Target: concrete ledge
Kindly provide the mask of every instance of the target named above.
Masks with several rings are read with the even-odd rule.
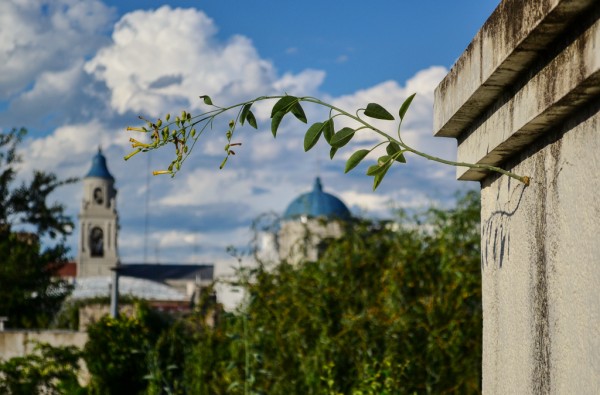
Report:
[[[435,92],[434,113],[434,128],[436,136],[447,137],[457,137],[509,86],[532,64],[554,39],[566,29],[576,16],[595,4],[597,0],[504,0],[486,22]]]
[[[577,108],[594,97],[600,94],[600,20],[598,20],[528,81],[519,91],[490,111],[489,117],[462,140],[458,147],[458,161],[463,162],[499,165],[510,156],[558,123]],[[464,180],[481,180],[487,173],[464,168],[457,168],[457,178]]]
[[[83,348],[88,338],[87,332],[81,332],[61,330],[44,330],[38,331],[16,330],[7,330],[0,333],[0,360],[6,360],[15,357],[21,357],[32,353],[35,347],[35,342],[47,343],[53,346],[75,346],[79,348]]]

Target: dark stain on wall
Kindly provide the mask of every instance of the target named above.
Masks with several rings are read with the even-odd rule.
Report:
[[[535,217],[533,228],[533,235],[534,239],[531,245],[531,253],[533,266],[531,270],[531,293],[533,313],[533,356],[532,389],[534,394],[549,394],[551,390],[551,344],[549,322],[548,275],[549,258],[547,252],[546,230],[548,216],[547,209],[547,183],[545,166],[546,162],[546,150],[542,150],[535,157],[535,176],[536,184],[529,193],[536,193],[534,200],[536,202]]]
[[[482,262],[482,270],[492,262],[498,265],[499,270],[503,267],[504,261],[510,256],[510,224],[511,218],[519,209],[526,188],[522,183],[518,183],[512,191],[511,196],[505,205],[505,209],[492,212],[482,225]],[[501,185],[499,182],[496,200],[500,201],[500,191]],[[505,187],[510,190],[513,183],[510,179]]]

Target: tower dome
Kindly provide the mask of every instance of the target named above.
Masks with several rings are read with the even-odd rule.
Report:
[[[90,177],[94,177],[106,179],[114,181],[114,177],[110,173],[107,167],[106,160],[105,156],[102,153],[101,148],[99,148],[97,154],[93,157],[92,161],[92,165],[89,171],[85,177],[86,178]]]
[[[322,217],[330,219],[337,219],[346,220],[350,219],[351,215],[349,210],[343,202],[338,198],[330,194],[323,191],[321,180],[318,176],[315,180],[314,187],[312,191],[301,195],[292,201],[287,208],[284,214],[284,219],[288,220],[303,217],[311,218]]]

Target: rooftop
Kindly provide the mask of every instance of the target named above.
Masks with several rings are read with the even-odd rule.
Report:
[[[311,218],[323,217],[331,219],[336,219],[347,220],[351,218],[350,211],[340,199],[331,194],[324,192],[320,178],[318,176],[315,180],[314,187],[312,191],[301,195],[292,201],[284,213],[284,219],[294,219],[305,216]]]
[[[92,161],[92,165],[90,169],[85,178],[92,177],[107,179],[114,181],[114,178],[109,171],[107,167],[106,160],[105,156],[102,153],[101,149],[99,147],[97,154],[93,157]]]
[[[141,299],[152,301],[186,301],[190,299],[184,294],[171,287],[161,283],[144,279],[127,277],[119,277],[119,293],[121,296],[126,295]],[[112,276],[98,276],[92,277],[78,278],[75,283],[75,287],[71,295],[72,299],[87,299],[99,297],[109,297],[112,284]]]

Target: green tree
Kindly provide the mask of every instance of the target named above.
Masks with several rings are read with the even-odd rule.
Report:
[[[163,394],[174,395],[186,394],[186,385],[184,375],[184,370],[188,347],[192,344],[191,334],[185,326],[184,322],[180,320],[171,325],[161,333],[154,346],[147,356],[147,362],[148,374],[144,377],[148,380],[147,395],[161,395]]]
[[[405,214],[399,223],[361,221],[349,225],[342,239],[330,241],[319,261],[293,265],[283,262],[270,271],[260,267],[250,272],[244,285],[249,298],[242,312],[224,316],[212,333],[201,338],[195,350],[197,362],[204,369],[195,379],[201,382],[196,393],[331,394],[478,393],[480,389],[481,331],[481,309],[478,194],[469,193],[451,210],[432,209],[421,215],[410,218]]]
[[[181,338],[176,335],[181,334],[168,318],[152,310],[142,302],[138,301],[135,305],[133,316],[121,315],[116,318],[105,316],[88,327],[88,340],[84,348],[83,356],[91,376],[89,390],[91,394],[98,395],[126,394],[131,395],[145,393],[150,384],[153,394],[163,393],[155,390],[157,380],[160,386],[177,387],[177,378],[170,366],[175,364],[172,360],[180,356]],[[182,365],[183,361],[175,361]]]
[[[86,393],[78,383],[77,376],[79,369],[80,352],[75,346],[53,347],[47,344],[40,343],[36,345],[34,353],[23,357],[16,357],[0,363],[0,393],[8,395],[23,395],[40,394],[55,395],[66,394],[73,395]]]
[[[48,326],[69,291],[69,286],[64,282],[53,277],[57,269],[67,261],[68,249],[65,244],[65,236],[72,232],[73,222],[65,214],[63,205],[59,203],[48,204],[49,197],[58,187],[75,181],[74,179],[60,180],[54,174],[35,171],[30,182],[16,185],[17,169],[20,159],[17,149],[26,133],[25,129],[14,129],[7,133],[0,133],[0,315],[9,317],[8,326],[28,328]]]
[[[310,394],[351,395],[423,393],[480,393],[481,325],[479,234],[479,198],[473,191],[460,198],[456,207],[448,210],[432,209],[413,217],[401,212],[397,222],[359,220],[349,223],[342,239],[327,239],[319,261],[291,265],[284,261],[268,270],[261,266],[241,272],[240,283],[248,297],[243,307],[235,313],[222,313],[207,293],[192,315],[173,322],[165,320],[142,305],[133,317],[105,318],[90,327],[84,355],[91,377],[89,391],[93,394]]]

